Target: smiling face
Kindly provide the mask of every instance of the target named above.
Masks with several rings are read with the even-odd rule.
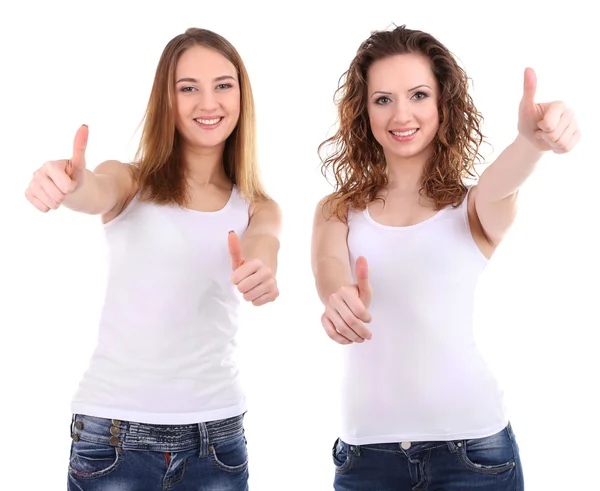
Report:
[[[374,62],[370,67],[367,74],[367,108],[371,130],[376,140],[382,147],[387,160],[409,159],[423,155],[425,160],[431,155],[433,148],[432,142],[439,128],[438,99],[438,84],[431,68],[431,60],[420,54],[407,53],[387,57]]]
[[[195,45],[183,52],[178,60],[175,72],[175,114],[176,126],[186,146],[199,149],[223,148],[226,140],[234,130],[240,117],[240,88],[237,72],[233,64],[217,51],[200,45]]]

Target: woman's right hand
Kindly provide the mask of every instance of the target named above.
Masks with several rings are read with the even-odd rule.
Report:
[[[47,162],[34,172],[33,178],[25,192],[26,199],[39,210],[45,213],[51,209],[56,210],[63,202],[67,196],[79,189],[84,179],[86,168],[85,154],[88,138],[88,126],[82,125],[75,135],[72,158]]]
[[[372,338],[371,332],[363,324],[371,322],[371,316],[368,310],[372,296],[372,289],[368,277],[368,265],[365,257],[359,257],[356,262],[356,272],[357,284],[348,286],[344,286],[330,296],[321,319],[322,324],[329,337],[340,344],[350,344],[354,342],[361,343]]]

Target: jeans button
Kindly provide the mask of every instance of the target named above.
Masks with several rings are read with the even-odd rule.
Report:
[[[120,429],[116,426],[111,426],[110,430],[111,435],[115,436],[119,435],[120,431]]]
[[[76,442],[77,442],[81,439],[80,438],[79,434],[75,433],[72,435],[72,439]]]
[[[75,427],[76,429],[81,431],[82,430],[84,426],[82,422],[80,421],[78,421],[75,423]]]
[[[122,423],[121,422],[120,420],[112,419],[111,421],[114,426],[118,426]]]
[[[402,442],[401,445],[402,449],[407,450],[411,448],[411,442],[405,441],[406,442]]]
[[[109,440],[110,445],[115,446],[119,443],[119,438],[115,436],[111,436]]]

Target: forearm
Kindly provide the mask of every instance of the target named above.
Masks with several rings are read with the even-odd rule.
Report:
[[[535,148],[521,136],[517,136],[514,142],[507,147],[498,157],[482,174],[479,180],[478,186],[480,196],[484,196],[486,201],[500,201],[507,197],[516,193],[534,171],[543,154],[543,152]]]
[[[246,261],[253,259],[260,259],[264,264],[270,268],[274,275],[277,273],[278,259],[278,254],[280,247],[280,241],[276,236],[269,234],[256,234],[248,236],[242,236],[241,243],[242,255]]]
[[[315,284],[321,303],[326,304],[329,300],[330,296],[344,286],[348,286],[353,284],[349,264],[343,264],[337,257],[322,257],[317,260],[314,270]]]
[[[95,215],[106,213],[115,206],[117,199],[114,183],[105,176],[99,176],[88,170],[85,170],[82,184],[76,191],[66,197],[62,205],[77,212]]]

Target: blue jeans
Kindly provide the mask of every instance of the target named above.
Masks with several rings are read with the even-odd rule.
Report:
[[[517,444],[510,423],[505,429],[489,437],[465,440],[421,442],[356,445],[349,445],[339,439],[335,443],[332,451],[335,468],[334,490],[339,491],[460,491],[472,490],[485,491],[524,491],[523,473]]]
[[[248,491],[248,457],[243,426],[243,415],[218,421],[187,425],[152,425],[79,415],[74,415],[71,426],[72,445],[68,474],[68,491],[159,491],[172,489],[179,491]]]

